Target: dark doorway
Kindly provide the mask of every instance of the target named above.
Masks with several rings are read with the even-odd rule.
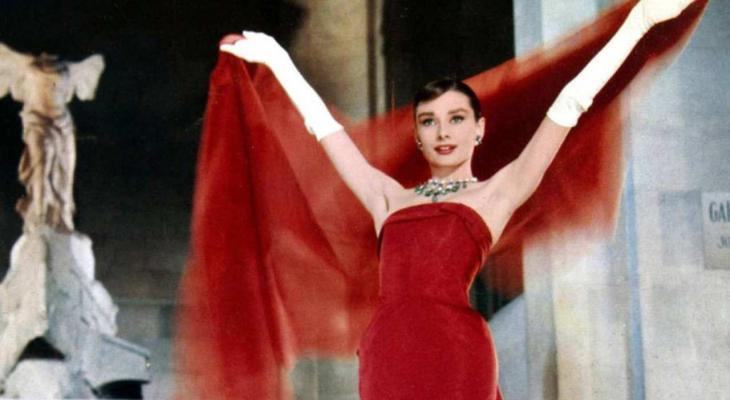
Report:
[[[428,0],[417,2],[405,0],[397,0],[385,2],[383,21],[384,51],[386,62],[386,88],[388,101],[397,106],[409,103],[415,90],[429,81],[446,76],[463,79],[476,74],[514,57],[514,30],[513,5],[511,0],[482,1],[478,0],[464,0],[450,1]]]

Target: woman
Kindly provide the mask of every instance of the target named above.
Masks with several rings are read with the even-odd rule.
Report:
[[[447,80],[430,83],[417,96],[414,112],[416,125],[414,139],[430,166],[432,179],[415,188],[404,188],[398,182],[370,166],[315,93],[298,72],[286,53],[272,38],[259,33],[245,32],[245,39],[220,48],[248,61],[266,64],[270,68],[301,114],[308,128],[319,140],[341,177],[372,216],[378,236],[381,265],[381,304],[360,344],[360,391],[363,399],[403,398],[498,399],[497,366],[492,343],[486,326],[479,316],[468,308],[466,289],[487,255],[488,249],[498,240],[511,215],[534,192],[570,129],[591,104],[594,97],[618,68],[644,33],[655,24],[677,16],[691,1],[644,0],[637,5],[612,39],[562,92],[520,156],[485,181],[476,182],[472,174],[471,163],[474,147],[480,144],[486,122],[470,89],[461,83]]]

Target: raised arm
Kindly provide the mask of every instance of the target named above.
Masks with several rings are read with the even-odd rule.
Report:
[[[384,215],[387,211],[385,195],[388,191],[397,190],[400,186],[396,181],[370,165],[339,123],[334,119],[321,99],[297,69],[286,51],[271,36],[254,32],[244,32],[245,38],[234,43],[221,45],[221,50],[232,54],[249,62],[262,63],[269,67],[303,118],[308,131],[314,135],[323,147],[338,173],[360,201],[373,216]]]
[[[694,0],[642,0],[634,7],[625,21],[613,37],[572,81],[567,84],[553,104],[532,138],[517,159],[506,166],[493,177],[491,207],[495,208],[489,221],[491,229],[499,235],[514,211],[534,193],[571,128],[575,126],[580,116],[591,106],[593,99],[619,68],[645,33],[654,25],[677,16]]]

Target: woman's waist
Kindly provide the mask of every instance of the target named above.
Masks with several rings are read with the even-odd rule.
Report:
[[[379,297],[379,302],[380,308],[397,306],[404,307],[412,306],[417,307],[441,306],[475,312],[472,308],[467,298],[466,294],[457,295],[451,294],[435,294],[427,293],[381,293]]]
[[[373,336],[380,337],[384,335],[395,340],[405,337],[413,338],[423,336],[452,338],[456,336],[473,340],[490,337],[488,326],[482,315],[468,305],[446,303],[421,296],[415,297],[402,296],[397,299],[382,299],[365,333],[363,340],[367,343]]]

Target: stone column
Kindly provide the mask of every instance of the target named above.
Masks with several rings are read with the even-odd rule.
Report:
[[[369,97],[370,93],[369,68],[369,48],[368,9],[373,1],[363,0],[298,0],[297,3],[305,10],[302,25],[296,35],[290,52],[300,70],[326,102],[333,104],[349,117],[355,120],[369,116]]]
[[[513,389],[512,381],[521,382],[524,378],[519,374],[510,378],[510,371],[502,371],[502,385],[519,399],[625,399],[630,397],[630,380],[628,330],[630,326],[628,275],[625,262],[623,236],[619,235],[613,242],[595,245],[578,236],[546,238],[541,246],[532,248],[524,260],[525,277],[524,313],[526,321],[527,375],[528,385],[522,389]],[[610,2],[598,0],[516,0],[514,4],[515,16],[515,45],[518,56],[558,38],[595,17]]]
[[[297,4],[303,8],[305,17],[290,50],[292,57],[302,73],[326,102],[332,104],[353,121],[367,117],[373,112],[382,110],[384,89],[376,83],[382,81],[383,60],[380,51],[380,31],[377,27],[383,0],[296,0]],[[297,400],[354,400],[358,398],[357,374],[358,368],[357,359],[348,360],[302,359],[291,374]]]

